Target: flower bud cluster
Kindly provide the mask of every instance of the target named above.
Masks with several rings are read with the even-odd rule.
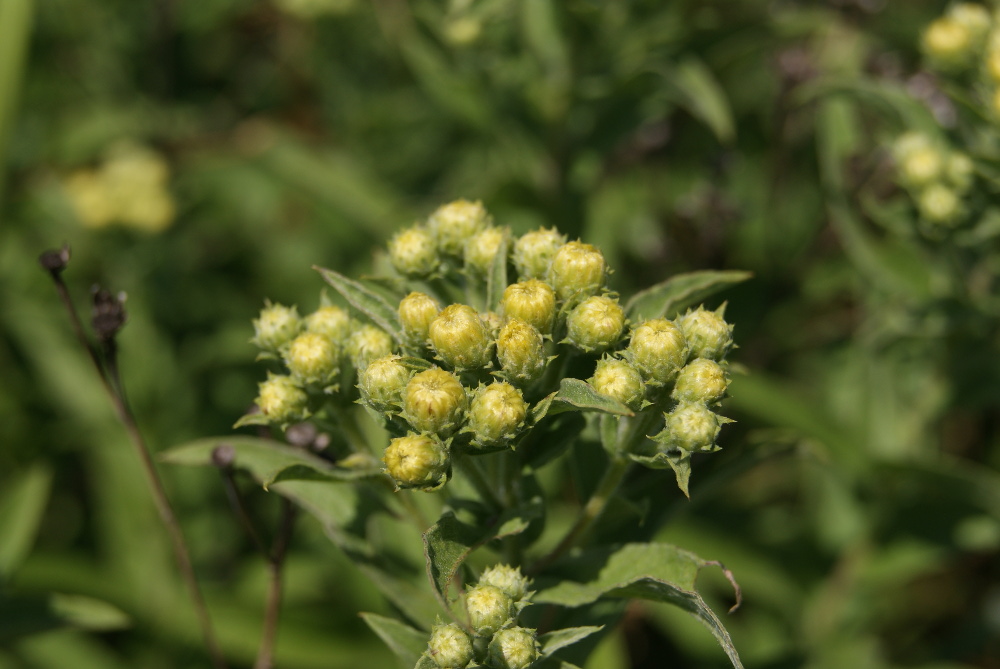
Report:
[[[974,164],[966,154],[952,149],[922,133],[908,132],[897,139],[893,146],[893,151],[899,182],[912,197],[927,231],[932,233],[941,228],[954,227],[960,223],[967,209],[965,200],[974,182]]]
[[[492,669],[527,669],[539,659],[540,655],[536,629],[516,625],[519,614],[530,603],[529,580],[520,573],[520,569],[506,565],[499,565],[484,571],[477,584],[464,593],[464,603],[468,618],[468,631],[456,623],[437,625],[432,631],[426,655],[441,669],[463,669],[474,666]]]

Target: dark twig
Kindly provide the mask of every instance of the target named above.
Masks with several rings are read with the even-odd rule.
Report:
[[[116,335],[125,322],[124,296],[112,296],[107,290],[94,290],[94,315],[93,322],[100,345],[100,349],[94,347],[89,341],[62,276],[70,257],[69,247],[64,247],[57,251],[47,251],[41,255],[40,262],[52,278],[60,298],[70,317],[76,337],[88,353],[120,421],[124,427],[138,456],[158,513],[167,530],[182,578],[189,592],[213,666],[217,669],[227,669],[226,661],[214,633],[207,607],[199,586],[184,536],[153,462],[148,446],[128,405],[118,369]]]
[[[269,581],[262,637],[254,669],[270,669],[273,665],[273,657],[282,597],[283,583],[282,577],[284,561],[291,538],[296,512],[295,506],[286,498],[282,498],[282,514],[278,532],[275,538],[271,554],[268,561]]]

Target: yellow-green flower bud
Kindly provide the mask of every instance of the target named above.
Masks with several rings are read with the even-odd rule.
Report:
[[[403,392],[410,378],[410,371],[402,362],[402,357],[394,354],[374,360],[358,374],[359,381],[358,386],[362,400],[373,409],[384,412],[397,411],[401,409]]]
[[[455,256],[461,256],[463,252],[466,241],[490,223],[491,218],[480,201],[472,202],[464,200],[459,200],[439,207],[428,219],[427,224],[430,231],[437,243],[438,248],[443,252]]]
[[[399,232],[389,241],[388,248],[390,260],[395,269],[403,275],[413,277],[426,277],[433,273],[439,266],[438,250],[433,235],[427,230],[417,225]]]
[[[339,347],[326,336],[312,332],[306,332],[297,336],[286,349],[284,356],[284,362],[295,379],[302,383],[311,384],[329,384],[339,372]]]
[[[644,322],[634,330],[627,351],[628,358],[650,385],[663,385],[673,380],[681,366],[686,362],[688,351],[684,336],[679,328],[666,319],[655,319]]]
[[[438,438],[428,435],[410,435],[393,439],[385,451],[383,458],[387,472],[401,488],[416,488],[429,491],[438,488],[446,482],[450,474],[450,456],[447,448]]]
[[[520,318],[509,318],[497,335],[497,358],[506,377],[512,382],[521,385],[525,385],[540,377],[545,368],[547,361],[544,351],[543,337],[537,329]]]
[[[493,341],[488,327],[471,306],[460,304],[454,304],[445,308],[429,325],[429,340],[438,357],[447,364],[461,371],[479,369],[489,366],[492,361]]]
[[[272,423],[281,424],[302,420],[308,417],[307,403],[308,399],[306,394],[291,377],[283,375],[276,375],[269,373],[267,380],[259,384],[259,391],[256,403],[263,415]]]
[[[412,377],[405,388],[403,401],[404,417],[415,430],[447,436],[458,427],[466,410],[468,401],[465,389],[455,375],[439,368],[433,368],[419,373]]]
[[[613,347],[620,341],[625,324],[625,314],[617,300],[604,296],[591,296],[575,307],[567,317],[568,339],[573,345],[585,351],[598,351]]]
[[[725,395],[728,384],[728,380],[724,369],[715,361],[704,358],[696,358],[681,369],[671,396],[675,399],[686,402],[702,402],[710,404],[720,401]]]
[[[967,26],[950,16],[944,16],[932,22],[923,35],[923,48],[928,58],[938,66],[947,69],[954,69],[967,64],[974,49],[974,36]]]
[[[394,344],[391,336],[383,330],[373,325],[365,324],[353,332],[349,337],[345,347],[354,367],[359,370],[364,369],[372,360],[386,356],[393,352]]]
[[[986,54],[984,65],[985,71],[990,81],[995,84],[1000,83],[1000,31],[996,31],[990,38],[990,46]]]
[[[962,2],[952,6],[948,12],[948,16],[958,23],[962,25],[969,31],[971,40],[977,49],[981,45],[992,27],[992,18],[986,8],[979,4],[967,2]]]
[[[603,288],[609,270],[602,252],[594,246],[577,241],[572,241],[560,247],[553,258],[548,275],[549,281],[560,299],[566,300],[593,295]]]
[[[936,183],[929,186],[921,192],[917,202],[918,209],[923,217],[932,223],[947,224],[955,224],[963,211],[961,200],[954,190],[940,183]]]
[[[900,181],[909,188],[919,188],[935,181],[940,177],[945,168],[945,158],[941,150],[928,139],[918,135],[908,135],[905,142],[901,141],[897,146],[896,150]],[[918,139],[923,139],[922,144]]]
[[[566,238],[554,228],[550,229],[541,228],[525,234],[514,243],[512,259],[519,276],[522,280],[531,278],[540,279],[546,279],[553,258],[560,247],[565,244]]]
[[[697,310],[688,312],[676,320],[690,349],[691,358],[705,358],[718,361],[723,359],[733,347],[732,326],[725,321],[720,312],[709,311],[700,306]]]
[[[504,291],[501,301],[501,308],[503,315],[507,318],[518,318],[530,324],[543,334],[551,334],[556,314],[556,294],[552,287],[542,281],[534,279],[529,280],[509,285]]]
[[[688,451],[714,451],[715,441],[720,431],[720,422],[718,416],[702,403],[692,403],[682,402],[669,413],[665,415],[665,423],[664,434],[668,436],[669,446]]]
[[[504,229],[490,226],[475,234],[466,241],[464,249],[464,259],[466,268],[480,275],[485,276],[490,272],[493,262],[501,246],[504,236]]]
[[[485,569],[477,583],[481,585],[489,585],[499,588],[515,602],[519,601],[525,598],[531,580],[522,575],[520,568],[502,564]]]
[[[306,331],[322,334],[335,342],[342,345],[350,334],[352,327],[350,316],[346,310],[334,305],[329,305],[321,307],[305,318]]]
[[[946,167],[946,176],[951,185],[955,187],[959,192],[964,193],[971,187],[974,176],[974,165],[971,159],[964,153],[956,152],[949,157]]]
[[[590,383],[598,392],[611,397],[634,410],[639,410],[645,397],[645,385],[641,375],[635,367],[622,359],[605,357],[598,362]]]
[[[519,627],[511,627],[497,632],[491,640],[488,649],[490,660],[490,666],[499,669],[528,669],[540,656],[536,639],[536,633],[534,629]]]
[[[523,427],[527,412],[527,405],[520,391],[507,382],[495,382],[480,388],[473,395],[468,413],[468,423],[464,430],[473,433],[472,446],[479,448],[489,448],[499,446],[513,439]]]
[[[465,669],[473,657],[473,650],[472,639],[461,627],[454,623],[434,626],[428,645],[428,655],[440,669]]]
[[[477,585],[468,591],[465,599],[471,627],[478,636],[487,637],[492,635],[513,621],[514,613],[513,600],[499,588],[489,585]]]
[[[402,299],[398,308],[400,323],[407,338],[415,344],[425,344],[428,337],[430,323],[440,314],[440,306],[436,300],[421,292],[412,292]]]
[[[267,302],[265,308],[261,310],[259,318],[253,321],[255,336],[250,342],[263,350],[274,353],[289,343],[301,330],[302,323],[295,307],[287,307],[280,304],[273,304]]]

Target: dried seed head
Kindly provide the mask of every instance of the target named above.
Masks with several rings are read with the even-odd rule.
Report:
[[[437,489],[446,482],[450,474],[450,458],[447,447],[437,438],[429,435],[410,435],[393,439],[385,451],[383,458],[387,472],[401,488],[415,488],[427,491]]]
[[[623,359],[605,357],[598,362],[590,383],[598,392],[612,397],[633,410],[639,410],[645,397],[645,385],[641,375],[635,367]]]
[[[514,613],[514,608],[512,599],[500,589],[494,586],[480,584],[470,589],[466,595],[466,603],[471,627],[479,637],[489,637],[513,621]]]
[[[630,361],[639,371],[647,382],[652,385],[663,385],[673,380],[679,369],[687,359],[688,351],[684,336],[679,328],[666,319],[655,319],[644,322],[634,330],[627,351],[627,355]]]
[[[364,369],[371,361],[388,355],[393,352],[394,344],[390,335],[378,327],[366,323],[356,330],[348,337],[345,349],[354,367],[358,370]]]
[[[527,406],[520,391],[507,382],[494,382],[487,386],[480,387],[473,395],[468,414],[468,423],[464,430],[473,433],[472,446],[479,448],[493,448],[509,442],[515,437],[523,427],[527,412]]]
[[[690,349],[690,355],[694,358],[705,358],[718,361],[723,360],[733,346],[733,326],[726,322],[722,315],[724,307],[716,311],[709,311],[701,307],[694,311],[689,311],[676,320]]]
[[[314,332],[304,332],[296,337],[285,350],[284,361],[292,375],[299,383],[327,385],[331,383],[339,372],[339,348],[332,340],[325,336]]]
[[[460,627],[454,623],[443,625],[438,625],[433,628],[428,646],[428,654],[440,669],[465,669],[473,657],[473,651],[472,638]]]
[[[537,329],[525,321],[518,318],[509,318],[497,334],[497,356],[504,374],[511,382],[521,385],[526,385],[540,377],[545,368],[547,361],[544,351],[543,337]]]
[[[276,375],[269,373],[266,381],[260,383],[258,395],[256,402],[262,414],[272,423],[283,425],[291,422],[303,420],[309,416],[307,408],[308,396],[291,377],[283,375]]]
[[[557,250],[565,244],[566,238],[554,228],[550,229],[541,228],[521,236],[515,243],[513,250],[513,262],[521,279],[546,279],[549,269]]]
[[[253,321],[255,335],[251,342],[262,350],[272,353],[276,353],[285,346],[300,332],[302,325],[296,307],[287,307],[283,305],[266,302],[265,308],[261,310],[259,317]]]
[[[480,201],[470,202],[463,199],[441,206],[428,218],[427,225],[441,252],[454,256],[461,256],[463,252],[466,241],[491,222],[491,218]]]
[[[684,402],[701,402],[712,404],[722,399],[725,395],[728,384],[728,380],[725,371],[722,366],[712,360],[704,358],[696,358],[681,369],[671,396],[675,399]]]
[[[551,334],[556,314],[556,294],[552,287],[542,281],[535,279],[528,280],[509,285],[504,291],[501,301],[501,309],[504,316],[508,318],[518,318],[530,324],[543,334]]]
[[[536,640],[536,630],[522,627],[511,627],[497,631],[491,640],[488,649],[491,666],[497,669],[526,669],[534,663],[539,657],[538,644]]]
[[[405,335],[414,344],[424,345],[428,337],[430,323],[439,315],[441,308],[437,301],[428,295],[420,292],[412,292],[402,299],[398,308],[399,319]]]
[[[466,268],[481,276],[486,276],[491,270],[494,260],[501,248],[504,238],[504,229],[490,226],[475,234],[466,241],[464,249],[464,259]]]
[[[549,271],[548,280],[561,300],[577,300],[597,293],[604,287],[608,271],[608,267],[601,251],[594,246],[577,241],[572,241],[560,247],[553,258]]]
[[[394,268],[404,276],[421,278],[431,275],[439,266],[438,250],[433,235],[423,227],[415,226],[398,232],[390,241],[388,247],[390,260]]]
[[[492,360],[493,342],[489,329],[473,308],[462,304],[454,304],[445,308],[429,325],[429,341],[440,359],[457,370],[468,370],[481,369],[490,365]]]
[[[620,340],[625,326],[625,314],[617,300],[604,296],[593,296],[584,300],[571,311],[567,318],[568,340],[575,346],[585,351],[599,351],[616,346]]]
[[[433,368],[414,375],[406,386],[403,399],[404,417],[415,430],[445,436],[452,433],[461,423],[468,401],[465,389],[455,375],[438,368]]]
[[[393,412],[401,410],[403,392],[410,378],[410,371],[402,362],[401,356],[392,354],[387,356],[374,360],[358,374],[359,381],[358,386],[362,401],[371,408],[381,412]]]

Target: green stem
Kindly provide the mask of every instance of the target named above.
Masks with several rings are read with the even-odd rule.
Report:
[[[482,501],[486,503],[496,510],[504,509],[504,505],[486,479],[477,462],[473,459],[466,455],[456,454],[454,461],[456,467],[460,469],[473,485],[479,494]]]

